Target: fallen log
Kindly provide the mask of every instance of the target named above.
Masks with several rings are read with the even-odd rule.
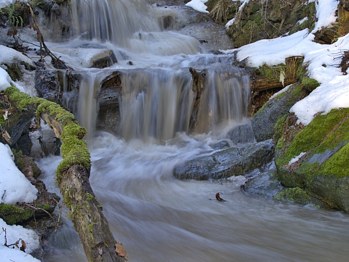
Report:
[[[9,99],[9,101],[17,106],[19,110],[25,111],[28,107],[35,107],[37,119],[43,119],[54,131],[56,137],[62,141],[61,152],[63,159],[58,168],[56,174],[57,183],[63,196],[64,201],[70,211],[70,216],[79,235],[82,242],[87,259],[92,262],[123,262],[127,261],[126,254],[121,244],[114,239],[102,211],[101,205],[96,199],[89,182],[90,168],[90,155],[86,144],[83,139],[86,133],[85,129],[79,126],[75,119],[74,115],[64,109],[55,103],[41,98],[31,97],[21,92],[14,87],[4,90]]]

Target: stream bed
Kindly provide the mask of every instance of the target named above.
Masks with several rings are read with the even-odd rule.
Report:
[[[79,97],[74,107],[79,120],[89,131],[88,140],[92,158],[91,184],[97,198],[101,203],[115,239],[123,243],[130,261],[157,262],[169,261],[173,262],[274,261],[349,261],[349,220],[347,215],[340,212],[320,210],[312,206],[302,206],[276,202],[269,198],[257,197],[244,192],[240,187],[248,180],[243,176],[211,181],[178,180],[173,175],[174,166],[194,157],[214,152],[212,145],[221,141],[229,128],[246,120],[247,114],[249,82],[245,74],[232,67],[233,54],[216,51],[230,48],[227,36],[217,35],[217,29],[205,34],[207,18],[197,18],[195,13],[187,8],[143,4],[146,1],[72,0],[72,13],[74,17],[75,38],[67,42],[48,43],[49,47],[60,57],[80,72],[82,78]],[[67,211],[63,208],[56,211],[63,215],[64,225],[50,237],[45,247],[46,254],[44,260],[49,262],[74,261],[86,261],[79,239],[68,218]],[[99,111],[97,94],[103,80],[98,78],[99,72],[104,76],[109,72],[121,72],[122,92],[115,95],[113,106],[117,105],[118,115],[108,115],[108,118],[119,118],[118,127],[110,132],[95,130]],[[196,120],[197,132],[190,133],[190,112],[194,95],[189,68],[194,68],[199,72],[206,69],[204,76],[209,78],[204,85],[209,90],[200,106]],[[102,48],[112,50],[118,62],[101,71],[82,66],[86,53]],[[42,178],[50,191],[58,192],[54,180],[55,170],[61,158],[52,156],[40,160],[38,164],[43,171]],[[227,202],[216,202],[215,195],[218,191]],[[206,39],[215,31],[214,42]],[[186,21],[192,21],[191,26],[185,26]],[[217,38],[222,40],[218,47]],[[216,52],[210,52],[214,46]]]

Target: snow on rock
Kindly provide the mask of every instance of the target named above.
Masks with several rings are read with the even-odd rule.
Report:
[[[322,28],[327,26],[336,21],[336,17],[335,15],[339,2],[338,0],[320,0],[315,2],[316,4],[316,13],[317,21],[313,30],[313,32],[315,32]]]
[[[0,221],[0,253],[1,261],[6,262],[14,261],[27,262],[36,262],[40,261],[27,254],[32,252],[40,246],[39,237],[33,230],[23,228],[22,226],[15,226],[17,225],[11,226],[7,225],[1,218]],[[21,251],[16,248],[9,248],[3,245],[5,242],[5,233],[2,229],[6,229],[7,245],[15,243],[19,238],[25,242],[26,246],[25,252]],[[21,246],[21,244],[18,245]]]
[[[291,159],[288,164],[289,166],[299,161],[306,153],[307,152],[301,152],[299,155]]]
[[[0,197],[1,195],[0,203],[14,204],[17,202],[26,202],[30,203],[37,198],[37,190],[27,179],[24,175],[17,167],[14,162],[12,153],[9,147],[1,143],[0,144],[0,154],[1,158],[0,165]]]
[[[8,63],[12,63],[20,61],[22,61],[28,64],[33,65],[34,65],[31,59],[19,52],[11,48],[1,45],[0,46],[0,64]]]
[[[12,81],[10,77],[6,71],[2,68],[0,66],[0,91],[2,91],[6,89],[11,86],[11,83]]]
[[[204,4],[209,0],[192,0],[185,5],[188,6],[200,12],[207,13],[208,13],[207,8],[208,7]]]
[[[338,65],[340,62],[340,55],[343,50],[349,50],[349,35],[339,38],[337,42],[331,45],[325,45],[320,49],[315,50],[306,54],[305,62],[309,63],[308,69],[310,76],[319,81],[322,84],[309,95],[302,100],[296,103],[289,111],[295,113],[302,124],[306,125],[310,123],[316,114],[321,113],[326,114],[336,108],[349,108],[349,75],[343,75]]]
[[[280,37],[273,39],[264,39],[244,46],[238,49],[237,58],[240,61],[247,59],[247,63],[249,66],[256,67],[260,66],[263,64],[274,65],[284,63],[286,58],[290,56],[305,55],[306,53],[318,48],[322,45],[312,42],[314,36],[308,34],[308,28],[290,35],[285,37]]]

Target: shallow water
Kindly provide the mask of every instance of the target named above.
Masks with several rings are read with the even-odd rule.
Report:
[[[194,155],[208,153],[211,149],[208,145],[213,139],[203,136],[194,138],[183,135],[176,138],[176,143],[165,145],[145,144],[139,141],[126,142],[107,133],[99,133],[91,144],[93,163],[92,167],[91,183],[98,200],[102,203],[103,209],[115,238],[123,243],[128,253],[130,261],[341,261],[347,261],[349,254],[349,220],[347,215],[337,212],[320,210],[310,207],[282,204],[269,200],[255,198],[241,191],[240,186],[247,179],[240,177],[218,181],[180,181],[172,177],[172,169],[175,164]],[[78,239],[71,225],[67,225],[51,238],[46,261],[85,261]],[[54,167],[61,158],[55,157],[40,161],[40,166],[46,170],[46,182],[54,173]],[[214,198],[216,192],[220,192],[226,202],[217,202]]]

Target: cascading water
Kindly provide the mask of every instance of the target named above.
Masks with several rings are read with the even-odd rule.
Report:
[[[139,0],[135,1],[121,0],[98,0],[73,0],[71,4],[72,10],[73,25],[74,33],[81,34],[91,39],[96,39],[104,41],[109,41],[124,46],[128,45],[130,37],[137,32],[140,33],[143,31],[147,32],[160,31],[160,27],[157,21],[153,19],[154,15],[150,6],[147,5],[145,1]]]
[[[176,180],[172,174],[175,165],[201,154],[209,154],[217,150],[211,145],[219,142],[222,134],[214,131],[223,129],[230,124],[239,124],[246,121],[249,92],[249,76],[242,70],[232,66],[233,54],[203,53],[199,40],[173,32],[161,31],[163,8],[159,11],[156,6],[149,6],[145,0],[71,0],[75,33],[82,35],[80,49],[84,46],[113,49],[118,59],[118,63],[103,70],[81,68],[81,83],[77,113],[81,122],[90,132],[90,146],[92,158],[91,184],[107,218],[116,239],[124,243],[130,261],[159,262],[194,261],[346,261],[348,256],[349,226],[347,216],[340,213],[320,211],[312,207],[303,207],[276,203],[270,200],[253,198],[241,192],[240,185],[247,181],[243,176],[214,182]],[[49,239],[46,261],[86,261],[75,232],[70,224],[66,225]],[[107,102],[104,106],[114,113],[105,115],[107,120],[115,123],[113,132],[118,135],[102,132],[93,132],[102,108],[102,99]],[[60,160],[58,156],[39,161],[45,181],[54,188],[54,171]],[[114,74],[121,76],[111,84],[104,86],[106,77]],[[215,192],[221,192],[227,202],[217,202],[214,198]],[[76,41],[71,44],[76,49]],[[102,92],[105,96],[100,100]]]

